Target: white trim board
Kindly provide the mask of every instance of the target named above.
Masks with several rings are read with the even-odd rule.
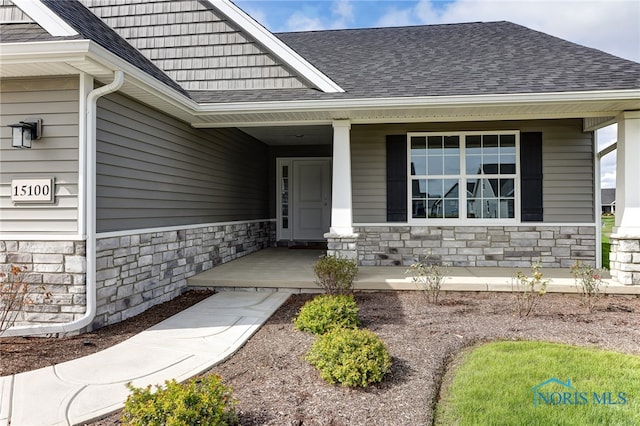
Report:
[[[38,0],[12,0],[15,5],[16,6],[53,36],[73,36],[78,34],[75,30],[56,14]]]

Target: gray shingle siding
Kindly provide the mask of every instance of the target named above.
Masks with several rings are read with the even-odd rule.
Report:
[[[189,95],[179,85],[160,69],[145,57],[112,29],[92,13],[78,1],[74,0],[56,1],[58,0],[42,0],[42,2],[61,18],[64,20],[85,38],[91,40],[125,60],[171,88],[187,96]]]
[[[22,12],[19,8],[15,6],[11,0],[0,0],[0,22],[4,23],[13,22],[34,22],[29,16]]]
[[[125,0],[114,4],[99,0],[82,0],[92,11],[187,90],[221,90],[283,88],[305,88],[303,82],[280,61],[214,11],[196,0],[153,1]]]

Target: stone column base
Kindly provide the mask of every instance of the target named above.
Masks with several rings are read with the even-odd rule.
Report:
[[[358,257],[357,243],[358,235],[359,234],[343,235],[328,233],[323,236],[327,239],[328,246],[327,255],[343,258],[351,259],[357,261]]]
[[[625,285],[640,285],[640,236],[628,236],[613,234],[610,237],[610,269],[611,277],[618,282]]]

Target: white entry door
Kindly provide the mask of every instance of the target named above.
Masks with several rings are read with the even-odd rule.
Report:
[[[284,239],[302,241],[319,241],[324,240],[324,234],[329,231],[331,210],[331,159],[318,159],[279,159],[280,205],[278,211],[278,229],[279,239]]]

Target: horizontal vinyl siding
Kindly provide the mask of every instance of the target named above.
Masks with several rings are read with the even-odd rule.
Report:
[[[593,216],[595,199],[594,194],[594,175],[593,171],[594,159],[592,132],[582,133],[582,120],[554,121],[544,128],[543,141],[543,173],[544,221],[551,223],[576,222],[594,222]]]
[[[385,132],[381,126],[375,126],[353,125],[351,132],[351,136],[353,211],[353,219],[355,223],[377,223],[386,222],[386,135],[391,133]]]
[[[0,119],[0,217],[1,223],[0,232],[5,233],[34,234],[59,233],[77,233],[78,197],[78,133],[79,79],[75,78],[3,79],[0,83],[0,100],[2,113]],[[14,205],[11,200],[11,180],[17,179],[50,178],[55,178],[55,204],[24,204]],[[42,138],[32,142],[32,149],[16,149],[11,147],[11,129],[6,125],[24,121],[28,118],[39,118],[43,120]]]
[[[268,217],[267,170],[268,151],[265,145],[235,129],[205,130],[194,129],[182,122],[164,115],[135,101],[120,95],[111,95],[100,99],[98,105],[97,156],[97,215],[99,232],[227,221],[262,219]]]
[[[593,154],[593,144],[592,133],[582,133],[582,119],[570,120],[555,120],[494,122],[373,125],[353,125],[351,133],[353,196],[353,223],[386,223],[386,161],[385,146],[386,136],[418,131],[479,131],[502,130],[539,131],[543,133],[543,196],[544,222],[555,223],[592,223],[594,207]]]

